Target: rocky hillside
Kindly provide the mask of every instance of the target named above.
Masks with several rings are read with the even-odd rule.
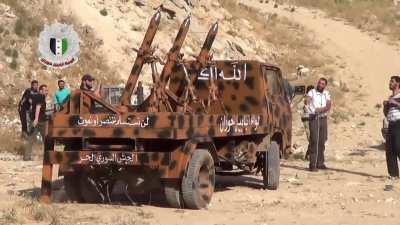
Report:
[[[141,42],[151,16],[160,4],[158,0],[141,1],[137,0],[40,0],[24,1],[0,0],[0,83],[1,137],[17,139],[19,127],[16,108],[20,95],[33,78],[50,85],[50,92],[55,91],[57,79],[63,78],[72,87],[77,87],[80,77],[85,73],[90,73],[104,84],[121,84],[127,79],[136,54],[133,48],[137,48]],[[155,40],[156,54],[164,60],[181,23],[186,16],[191,14],[192,21],[189,33],[182,50],[187,60],[197,56],[211,24],[219,21],[219,32],[213,47],[214,59],[253,59],[280,65],[286,77],[295,82],[302,83],[312,83],[316,76],[326,75],[335,85],[336,95],[341,95],[342,83],[335,77],[338,69],[334,64],[334,60],[322,54],[319,45],[314,40],[313,33],[296,23],[274,13],[267,13],[236,0],[201,1],[167,0],[162,2],[164,7],[161,24]],[[50,24],[55,21],[73,25],[81,40],[79,62],[69,68],[59,71],[46,68],[39,63],[37,49],[38,36],[45,24]],[[311,69],[309,74],[301,80],[296,81],[296,66],[301,64]],[[145,74],[141,78],[148,87],[152,83],[148,67]]]

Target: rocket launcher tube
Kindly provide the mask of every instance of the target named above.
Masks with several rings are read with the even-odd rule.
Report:
[[[161,17],[161,12],[157,11],[153,16],[150,22],[144,38],[137,54],[137,56],[129,77],[124,90],[121,97],[121,105],[129,105],[131,96],[135,87],[143,66],[145,62],[146,54],[150,53],[150,48],[153,41],[159,25]]]
[[[180,53],[181,48],[186,37],[188,32],[191,20],[191,16],[188,16],[183,22],[180,27],[179,31],[174,41],[173,45],[168,54],[167,62],[166,63],[163,68],[160,78],[161,84],[164,89],[170,76],[172,72],[172,68],[175,66],[178,61]]]
[[[216,34],[217,36],[219,26],[218,25],[218,21],[211,26],[211,27],[208,33],[201,50],[197,58],[197,62],[195,64],[195,68],[199,71],[206,66],[207,66],[209,59],[209,54],[212,46],[215,40]],[[191,84],[192,84],[196,81],[198,76],[192,76],[191,80]]]
[[[209,55],[212,45],[213,44],[218,31],[218,22],[217,22],[213,24],[209,31],[205,40],[202,48],[197,59],[199,64],[199,67],[202,68],[206,66],[208,62]]]

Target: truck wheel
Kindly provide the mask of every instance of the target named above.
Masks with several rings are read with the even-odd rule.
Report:
[[[164,183],[164,191],[166,199],[168,203],[171,207],[178,208],[182,208],[184,207],[181,189],[180,186],[181,186],[179,181],[169,181]]]
[[[184,176],[182,180],[182,193],[184,202],[186,207],[193,209],[199,209],[207,207],[211,201],[212,195],[214,191],[215,179],[215,174],[214,163],[213,159],[211,155],[207,150],[201,149],[197,149],[194,153],[189,163]]]
[[[81,193],[80,186],[79,180],[80,182],[80,173],[78,172],[70,172],[64,174],[64,183],[65,191],[69,201],[74,202],[80,203],[84,201],[83,200]]]
[[[87,174],[89,173],[82,172],[80,179],[81,194],[83,199],[85,203],[103,203],[105,199],[105,197],[103,193],[102,192],[100,181],[97,180],[95,176],[91,175]]]
[[[263,179],[264,187],[267,189],[271,190],[275,190],[277,189],[279,185],[280,169],[280,164],[279,145],[274,141],[272,141],[267,150],[265,154],[264,164],[263,169]]]

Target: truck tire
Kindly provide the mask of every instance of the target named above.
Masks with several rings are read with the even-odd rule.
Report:
[[[267,150],[265,154],[263,173],[263,179],[264,187],[269,190],[275,190],[277,189],[279,185],[280,169],[280,162],[279,145],[274,141],[272,141]]]
[[[80,203],[84,201],[83,200],[81,193],[80,184],[80,173],[78,172],[70,172],[64,174],[64,183],[65,191],[69,201],[74,202]]]
[[[180,181],[174,181],[176,182],[171,181],[170,183],[169,181],[164,183],[164,191],[166,199],[168,203],[171,207],[178,208],[182,208],[184,207],[182,194],[180,186]]]
[[[182,193],[184,202],[186,207],[192,209],[199,209],[207,207],[211,201],[212,195],[214,191],[215,179],[215,174],[214,163],[213,159],[211,155],[207,150],[201,149],[197,149],[194,153],[191,159],[188,164],[185,174],[182,180]]]

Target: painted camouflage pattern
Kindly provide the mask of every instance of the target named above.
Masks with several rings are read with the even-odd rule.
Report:
[[[223,161],[233,163],[232,158],[238,146],[245,151],[249,151],[250,161],[255,162],[256,151],[264,151],[272,139],[280,143],[282,155],[290,153],[292,120],[290,106],[282,89],[278,94],[271,95],[268,91],[268,81],[265,75],[266,70],[275,71],[278,82],[282,86],[282,76],[278,67],[254,61],[240,61],[212,60],[210,50],[218,30],[218,23],[212,25],[197,59],[190,61],[185,61],[179,51],[183,44],[190,25],[190,17],[186,18],[182,24],[160,75],[153,69],[153,79],[154,85],[152,93],[140,107],[129,106],[129,102],[143,65],[157,63],[157,59],[152,55],[153,51],[150,47],[160,22],[161,13],[157,12],[152,18],[123,93],[120,105],[111,105],[89,91],[74,90],[60,112],[56,112],[46,126],[45,150],[43,164],[41,201],[50,202],[53,164],[58,164],[65,171],[79,167],[113,165],[128,167],[148,167],[157,171],[162,179],[178,179],[182,177],[193,152],[198,148],[209,149],[216,165]],[[217,74],[223,74],[228,77],[221,79],[217,76],[206,81],[200,76],[206,72],[208,68],[214,68]],[[69,147],[67,151],[59,152],[54,150],[55,140]],[[232,76],[240,71],[240,79]]]

